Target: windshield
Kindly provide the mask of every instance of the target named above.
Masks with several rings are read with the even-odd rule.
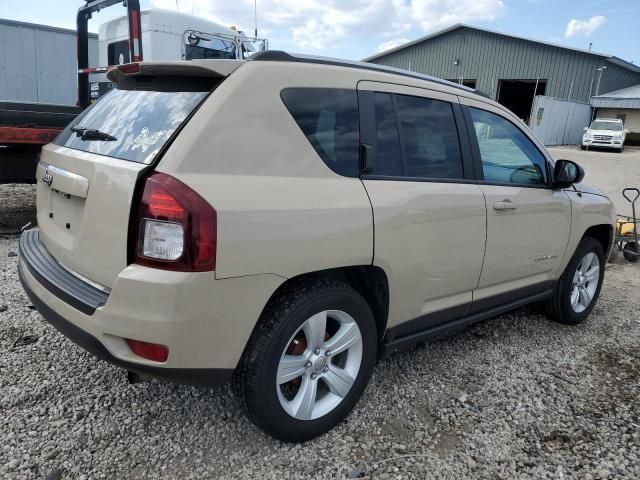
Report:
[[[140,163],[151,163],[161,148],[186,119],[199,105],[207,95],[211,85],[207,88],[199,85],[197,91],[186,80],[179,82],[161,82],[159,86],[151,82],[139,87],[149,89],[141,90],[136,89],[128,90],[114,88],[80,115],[57,137],[55,144],[70,148]]]
[[[618,131],[622,130],[622,123],[616,122],[594,121],[590,128],[593,130],[599,130]]]

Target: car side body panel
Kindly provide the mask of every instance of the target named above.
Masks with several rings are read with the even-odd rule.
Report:
[[[375,212],[375,257],[374,264],[383,268],[389,280],[389,313],[388,328],[429,314],[459,306],[465,307],[460,313],[464,314],[472,299],[472,291],[476,288],[481,271],[486,235],[485,207],[482,193],[476,184],[453,184],[449,183],[364,180],[373,203]]]
[[[343,75],[317,75],[310,69],[292,65],[289,74],[283,80],[281,64],[247,63],[231,75],[229,81],[223,83],[197,112],[172,145],[156,169],[174,176],[194,189],[216,209],[218,217],[218,232],[216,278],[225,278],[264,273],[276,274],[288,278],[314,271],[345,266],[371,264],[373,253],[373,221],[371,205],[361,181],[357,178],[340,176],[323,163],[294,120],[281,99],[280,92],[289,86],[355,89],[357,78]]]
[[[564,192],[543,188],[530,188],[515,186],[489,185],[480,185],[487,203],[487,245],[482,273],[474,300],[556,278],[567,246],[571,229],[571,209],[570,200]],[[495,210],[494,205],[506,200],[513,203],[514,210]]]
[[[565,193],[571,201],[572,212],[571,231],[565,255],[559,267],[558,276],[563,272],[580,242],[589,228],[599,225],[606,225],[611,227],[611,236],[608,247],[605,250],[605,256],[608,256],[613,242],[614,233],[613,229],[616,219],[616,212],[613,203],[606,197],[594,194],[577,192],[573,190],[565,190]]]

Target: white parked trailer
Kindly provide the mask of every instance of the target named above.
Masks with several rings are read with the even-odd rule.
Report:
[[[75,105],[77,101],[77,38],[76,31],[43,25],[0,19],[0,101],[15,101]],[[89,34],[89,57],[92,62],[98,62],[98,35]]]

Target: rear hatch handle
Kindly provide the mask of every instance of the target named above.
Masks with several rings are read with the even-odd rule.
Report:
[[[86,198],[88,193],[89,179],[70,171],[46,163],[41,161],[38,165],[36,174],[36,178],[53,189],[66,194],[82,198]]]

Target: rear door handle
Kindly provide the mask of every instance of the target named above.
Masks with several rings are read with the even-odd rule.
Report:
[[[513,202],[509,201],[503,201],[499,202],[494,202],[493,205],[494,210],[500,210],[498,211],[509,210],[513,210],[517,208],[517,207]]]

